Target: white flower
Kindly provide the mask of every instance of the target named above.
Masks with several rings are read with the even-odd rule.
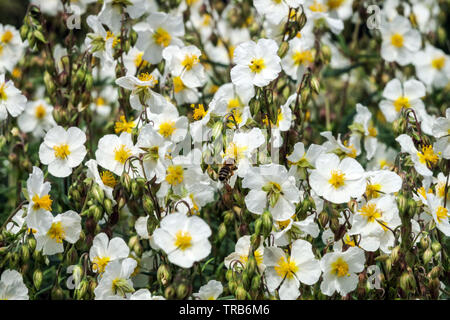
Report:
[[[329,11],[330,9],[334,9],[335,6],[330,6],[327,4],[332,2],[328,0],[306,0],[304,6],[306,15],[308,20],[313,22],[314,24],[319,23],[325,23],[330,29],[334,34],[339,34],[344,28],[344,24],[342,20],[332,17],[331,13],[335,16],[335,12],[330,12]]]
[[[122,132],[120,136],[111,134],[103,136],[99,141],[97,150],[95,154],[98,164],[108,170],[119,176],[123,173],[124,169],[128,170],[130,163],[125,168],[125,164],[130,157],[136,156],[142,151],[134,145],[130,133]],[[130,170],[130,175],[134,176],[133,170]]]
[[[426,90],[424,85],[419,81],[412,79],[406,81],[402,83],[397,79],[393,79],[387,83],[382,95],[385,99],[380,102],[380,108],[387,121],[392,122],[398,118],[402,110],[412,108],[416,113],[425,109],[424,102],[420,99],[426,95]]]
[[[245,86],[254,85],[259,87],[263,87],[267,85],[279,75],[277,74],[281,71],[280,60],[281,60],[277,54],[278,46],[274,40],[270,39],[259,39],[257,43],[250,41],[244,42],[237,47],[234,52],[234,62],[237,64],[231,70],[231,78],[233,83],[237,86]]]
[[[40,146],[39,151],[39,156],[41,163],[48,165],[48,170],[54,177],[68,177],[72,172],[72,168],[77,167],[83,160],[87,152],[84,144],[86,141],[86,136],[83,131],[76,127],[70,127],[67,131],[60,125],[49,130],[46,134],[43,141]]]
[[[446,236],[449,237],[450,235],[450,215],[448,205],[444,208],[443,199],[439,199],[439,198],[432,194],[427,194],[427,203],[432,215],[432,216],[437,228]]]
[[[159,228],[154,231],[153,235],[155,244],[167,254],[170,262],[183,268],[191,268],[194,262],[199,261],[207,257],[211,250],[211,245],[207,238],[211,235],[211,230],[208,224],[204,222],[201,218],[194,216],[189,217],[181,213],[174,213],[168,215],[162,219]]]
[[[267,207],[272,215],[274,220],[281,221],[288,219],[295,213],[295,205],[300,201],[300,195],[299,191],[295,185],[295,178],[289,175],[285,167],[277,164],[269,164],[251,168],[244,177],[242,183],[242,187],[251,189],[245,198],[245,203],[249,211],[256,214],[262,214]]]
[[[0,73],[0,121],[7,119],[8,112],[12,117],[16,117],[22,113],[25,107],[27,100],[25,96],[16,88],[11,80],[7,81],[5,79],[5,75]]]
[[[107,265],[105,270],[97,286],[94,291],[95,296],[95,300],[123,300],[129,298],[134,291],[133,284],[130,278],[134,271],[137,265],[137,261],[131,258],[127,258],[120,261],[118,260],[113,261]]]
[[[349,139],[342,142],[340,136],[341,136],[340,132],[336,140],[330,131],[326,131],[319,134],[329,140],[322,144],[326,152],[330,152],[335,153],[340,156],[345,155],[349,157],[354,158],[361,153],[360,141],[360,137],[356,135],[351,135]]]
[[[116,63],[113,57],[114,53],[114,48],[118,43],[118,37],[109,31],[107,32],[99,20],[97,16],[91,15],[86,19],[88,26],[95,32],[91,33],[88,33],[85,39],[85,44],[89,51],[93,53],[93,56],[98,58],[101,62],[102,70],[114,70]]]
[[[393,230],[401,223],[395,198],[391,195],[387,195],[376,199],[373,199],[361,206],[353,217],[352,229],[347,233],[350,235],[361,234],[362,238],[358,245],[366,251],[376,251],[380,246],[381,238],[388,236],[391,240],[395,240],[395,237],[389,229]]]
[[[36,100],[38,101],[27,102],[25,110],[18,118],[18,123],[19,127],[22,131],[27,133],[30,132],[36,137],[40,137],[44,136],[46,131],[57,125],[52,115],[53,107],[45,102],[45,100]]]
[[[294,149],[291,154],[287,156],[287,160],[291,163],[292,166],[303,167],[315,167],[315,162],[325,151],[324,147],[319,145],[313,144],[310,145],[307,151],[305,151],[305,147],[302,142],[298,142],[294,145]]]
[[[152,125],[145,125],[140,131],[136,146],[143,151],[143,168],[147,180],[150,180],[156,176],[156,183],[160,183],[165,178],[166,168],[168,164],[166,158],[166,154],[168,149],[171,144],[169,141],[165,140],[163,136],[157,133]]]
[[[437,138],[437,140],[434,145],[435,150],[440,153],[444,159],[450,159],[450,108],[447,108],[446,113],[446,117],[437,118],[432,128],[433,136]]]
[[[155,71],[151,74],[147,73],[142,73],[137,77],[131,75],[127,75],[119,78],[114,82],[119,86],[132,91],[130,98],[130,104],[134,110],[142,111],[144,107],[149,107],[156,112],[160,112],[159,105],[165,100],[160,94],[155,92],[152,90],[158,82]]]
[[[396,16],[394,20],[381,26],[381,31],[383,39],[381,50],[381,54],[382,58],[389,62],[395,61],[402,66],[406,65],[412,62],[414,58],[414,53],[420,49],[421,45],[421,39],[420,32],[412,28],[409,20],[401,16]]]
[[[347,202],[352,198],[359,198],[366,191],[365,172],[361,165],[355,160],[351,158],[344,158],[341,162],[336,154],[323,154],[316,162],[316,169],[311,172],[310,179],[310,184],[313,190],[320,196],[334,203],[343,203]]]
[[[118,4],[116,0],[104,0],[102,8],[98,16],[99,21],[106,25],[115,33],[120,33],[122,24],[122,7],[124,12],[125,12],[129,15],[131,19],[137,19],[145,13],[145,0],[134,0],[126,1],[127,5],[123,5],[124,2]]]
[[[392,148],[388,147],[386,144],[379,142],[378,141],[377,148],[373,157],[369,163],[367,168],[372,170],[383,169],[393,167],[394,161],[396,157],[397,153],[397,151]]]
[[[27,216],[24,210],[24,208],[22,208],[18,210],[16,214],[12,217],[10,222],[8,222],[5,228],[7,232],[9,232],[13,234],[17,234],[22,228],[25,222],[25,217]]]
[[[152,64],[158,64],[162,59],[162,53],[164,49],[170,45],[183,46],[183,42],[179,38],[184,36],[185,31],[182,16],[177,16],[160,12],[152,12],[144,23],[139,23],[133,26],[138,35],[138,38],[135,46],[145,53],[142,58]]]
[[[327,253],[321,258],[320,265],[323,272],[323,280],[320,287],[323,294],[330,296],[336,291],[343,296],[356,289],[358,282],[358,276],[355,274],[363,271],[365,260],[364,251],[356,247],[352,247],[344,252],[335,252]]]
[[[200,62],[201,51],[196,47],[192,45],[186,47],[170,46],[163,50],[162,55],[166,62],[166,67],[173,76],[179,76],[184,86],[191,88],[203,86],[206,81],[206,77],[203,66]]]
[[[150,239],[150,236],[148,230],[148,222],[149,216],[144,216],[146,217],[140,217],[136,220],[135,224],[135,228],[136,232],[140,238],[145,239]]]
[[[245,267],[247,263],[251,248],[250,236],[246,235],[239,238],[235,246],[235,251],[227,256],[224,260],[224,263],[227,269],[233,269],[241,267]],[[254,256],[257,263],[258,268],[262,273],[266,267],[263,263],[264,247],[263,243],[263,239],[264,238],[260,237],[260,244],[258,248],[254,252]]]
[[[164,297],[160,296],[152,296],[152,295],[148,289],[140,289],[136,291],[129,297],[129,300],[166,300]]]
[[[14,67],[17,63],[23,56],[24,49],[26,45],[22,41],[21,37],[18,31],[13,26],[0,24],[0,74],[6,71],[13,72]]]
[[[432,176],[432,172],[428,166],[432,166],[436,165],[440,157],[436,154],[431,145],[423,145],[420,152],[418,151],[413,142],[412,138],[409,135],[403,134],[394,139],[399,143],[401,147],[401,152],[405,152],[409,154],[414,164],[416,171],[423,176]]]
[[[275,123],[271,123],[270,127],[272,135],[271,138],[272,146],[276,148],[281,147],[283,143],[283,139],[281,133],[289,130],[292,124],[292,111],[290,105],[295,102],[297,98],[297,94],[292,94],[294,95],[289,96],[285,104],[281,106],[278,110],[277,118]],[[267,117],[262,120],[268,126],[269,119]]]
[[[87,160],[86,165],[88,169],[87,172],[87,177],[94,179],[95,183],[103,190],[108,199],[112,200],[113,205],[117,204],[113,196],[113,190],[117,182],[111,172],[107,170],[103,170],[101,174],[98,169],[98,165],[96,160],[92,159],[88,161]]]
[[[354,134],[360,135],[364,137],[364,147],[366,151],[366,156],[368,160],[372,159],[376,151],[378,141],[376,137],[378,133],[372,122],[372,113],[368,109],[368,108],[358,103],[356,106],[357,113],[352,124],[353,128],[351,128],[357,132]]]
[[[160,134],[166,141],[171,141],[177,143],[183,141],[187,134],[188,120],[186,116],[179,116],[178,110],[171,104],[167,101],[166,105],[161,113],[154,113],[148,112],[148,118],[153,124],[154,130]]]
[[[21,274],[15,270],[7,269],[2,274],[0,280],[0,300],[29,300],[28,289],[23,282],[23,278]]]
[[[300,294],[299,287],[301,282],[307,285],[312,285],[319,280],[321,273],[319,261],[315,257],[313,252],[311,243],[304,240],[298,239],[293,242],[290,255],[286,254],[281,248],[275,247],[266,247],[264,253],[264,264],[267,266],[265,271],[267,286],[270,292],[274,292],[280,285],[279,294],[281,300],[293,300],[298,298]]]
[[[217,300],[217,299],[223,292],[223,285],[218,281],[214,280],[210,280],[207,284],[200,287],[199,292],[193,294],[194,297],[200,300]]]
[[[376,198],[386,194],[391,194],[397,192],[401,189],[402,185],[402,180],[400,176],[394,172],[387,170],[380,170],[376,171],[371,171],[367,172],[367,178],[366,195],[369,199]]]
[[[258,128],[253,128],[252,130],[245,132],[240,131],[235,133],[231,142],[229,142],[225,148],[225,151],[223,155],[224,161],[233,159],[236,164],[237,168],[236,172],[238,176],[243,177],[246,173],[250,165],[252,159],[251,159],[258,147],[262,145],[266,141],[260,129]],[[236,175],[233,175],[232,178],[236,179]],[[234,184],[231,180],[230,185]]]
[[[51,255],[62,252],[64,251],[63,240],[73,244],[78,241],[81,231],[81,217],[75,212],[70,210],[66,212],[53,217],[50,212],[46,211],[39,216],[39,220],[35,237],[37,242],[36,247],[38,251],[43,250],[43,255]]]
[[[420,51],[416,54],[413,62],[415,66],[416,70],[417,77],[426,84],[437,88],[441,88],[447,85],[450,79],[450,57],[446,54],[440,49],[436,48],[429,44],[427,44],[424,50]]]
[[[313,49],[314,47],[314,37],[311,35],[306,35],[299,38],[296,37],[289,41],[289,49],[286,55],[281,62],[283,69],[289,76],[295,80],[300,81],[303,75],[306,71],[310,64],[314,62],[315,57]]]
[[[40,214],[46,211],[51,211],[52,200],[49,194],[51,187],[50,182],[44,182],[44,177],[43,173],[41,169],[37,167],[33,167],[33,171],[30,175],[27,181],[27,191],[29,199],[29,202],[26,219],[26,223],[28,227],[33,229],[37,229],[39,221]]]
[[[280,23],[283,19],[287,17],[289,12],[289,7],[298,8],[300,4],[302,4],[304,0],[256,0],[252,3],[260,15],[265,15],[266,17],[271,23],[276,24]]]
[[[95,236],[91,249],[90,247],[89,257],[92,264],[92,268],[94,272],[103,273],[108,264],[116,260],[127,258],[130,250],[125,242],[122,238],[116,237],[110,240],[105,233],[100,233]]]

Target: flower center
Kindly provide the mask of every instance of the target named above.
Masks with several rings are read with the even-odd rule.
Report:
[[[0,41],[7,44],[8,43],[12,40],[13,36],[13,33],[11,31],[7,30],[2,36]]]
[[[103,273],[106,267],[110,260],[110,257],[100,257],[98,256],[93,259],[93,265],[92,267],[93,271],[100,272],[98,273]]]
[[[230,99],[228,103],[227,109],[229,110],[239,107],[240,105],[239,99],[235,98],[231,99]]]
[[[436,187],[436,194],[441,198],[443,198],[445,195],[445,182],[439,182]]]
[[[260,58],[254,58],[256,59],[252,59],[249,66],[250,70],[254,73],[259,73],[266,67],[264,61],[264,59]]]
[[[315,0],[314,1],[314,3],[309,6],[309,9],[314,12],[325,12],[327,11],[327,7],[324,5],[320,3]]]
[[[171,36],[170,35],[166,30],[161,27],[159,27],[155,32],[153,35],[153,38],[156,44],[157,44],[160,46],[166,47],[170,44],[171,40]]]
[[[106,40],[108,40],[112,38],[113,38],[113,40],[112,47],[114,48],[120,41],[121,40],[112,33],[113,32],[107,31]]]
[[[185,89],[186,88],[182,80],[181,81],[181,77],[177,76],[178,77],[174,77],[173,80],[174,89],[175,93],[177,93]]]
[[[103,171],[101,174],[101,179],[104,185],[109,187],[114,188],[117,182],[116,181],[113,175],[110,171]]]
[[[331,175],[331,177],[328,182],[336,189],[340,188],[340,187],[344,186],[345,182],[345,174],[340,170],[332,170]]]
[[[347,276],[351,275],[348,273],[349,267],[346,261],[345,261],[340,256],[336,261],[332,263],[331,268],[331,272],[335,274],[340,277]]]
[[[131,133],[132,129],[133,127],[134,129],[135,124],[132,118],[129,122],[127,122],[125,116],[121,116],[119,122],[118,120],[115,124],[115,131],[116,133],[125,132]]]
[[[401,34],[397,33],[396,33],[391,36],[391,44],[396,47],[399,48],[403,47],[404,42],[404,38]]]
[[[277,264],[274,268],[277,274],[282,278],[292,279],[294,275],[299,269],[295,262],[290,259],[290,257],[287,258],[287,261],[284,256],[279,259],[279,260]]]
[[[49,195],[44,195],[43,197],[39,197],[39,195],[35,194],[32,198],[33,204],[33,208],[34,210],[43,209],[49,211],[53,210],[51,208],[52,201]]]
[[[367,184],[366,190],[366,194],[368,198],[372,199],[373,198],[377,198],[379,197],[379,193],[381,189],[381,185],[379,184]]]
[[[327,3],[328,8],[330,8],[332,10],[339,8],[345,0],[328,0]]]
[[[124,164],[128,158],[132,155],[131,151],[126,145],[122,144],[122,145],[114,150],[115,154],[115,160],[121,163],[122,164]]]
[[[181,63],[184,68],[188,71],[192,69],[198,62],[199,64],[199,58],[197,57],[198,56],[193,54],[191,55],[186,55],[184,59]]]
[[[368,129],[369,136],[374,137],[378,136],[377,135],[377,129],[372,125],[370,125]]]
[[[65,232],[61,221],[59,221],[53,223],[47,233],[47,237],[48,236],[52,239],[53,239],[58,243],[62,243],[62,241],[65,237]]]
[[[418,152],[417,154],[419,158],[419,161],[424,164],[435,165],[439,159],[438,155],[435,154],[432,146],[430,145],[428,146],[423,146],[422,148],[422,152]]]
[[[7,100],[7,95],[5,91],[5,83],[3,83],[0,87],[0,100]]]
[[[160,134],[166,138],[171,136],[176,129],[174,121],[168,121],[160,124],[159,131]]]
[[[179,184],[183,182],[184,178],[184,172],[183,168],[179,165],[172,165],[167,168],[166,180],[170,185],[174,186]]]
[[[36,118],[41,119],[43,119],[44,118],[46,114],[46,110],[45,107],[42,104],[38,105],[35,109],[35,114]]]
[[[67,144],[63,143],[63,144],[56,146],[53,147],[55,157],[62,160],[62,159],[66,159],[68,155],[72,154],[71,153]]]
[[[142,59],[144,52],[141,52],[139,53],[135,56],[134,63],[136,67],[137,67],[141,66],[142,63],[142,66],[145,66],[149,63],[148,62]]]
[[[445,57],[443,56],[432,60],[431,64],[434,69],[441,70],[444,68],[445,64]]]
[[[438,223],[442,223],[442,220],[444,220],[449,217],[448,210],[448,209],[442,206],[439,206],[437,209],[436,214],[438,222]]]
[[[156,79],[150,74],[146,72],[147,73],[140,73],[140,75],[138,77],[139,80],[145,82],[150,82],[150,84],[145,85],[145,87],[149,87],[153,88],[158,82],[158,80]]]
[[[191,247],[192,245],[192,238],[189,232],[188,231],[184,231],[180,230],[176,233],[176,237],[174,245],[183,251]]]
[[[247,148],[248,147],[244,146],[242,147],[233,142],[231,142],[227,147],[225,151],[225,157],[232,158],[237,161],[242,158],[244,157],[244,153]]]
[[[411,107],[409,100],[407,97],[401,96],[403,97],[400,97],[396,100],[394,102],[395,110],[398,112],[400,112],[402,108],[407,109]]]
[[[377,208],[376,204],[372,203],[369,203],[362,207],[360,211],[362,216],[366,217],[367,221],[371,223],[375,221],[376,219],[381,218],[382,214],[382,211]]]
[[[292,59],[293,59],[295,65],[299,66],[301,65],[305,65],[309,63],[313,62],[314,59],[311,51],[310,50],[307,50],[303,51],[297,51],[292,55]]]
[[[198,105],[196,108],[194,104],[191,104],[191,108],[195,109],[194,110],[193,116],[194,120],[199,120],[203,119],[203,118],[207,113],[204,108],[204,105],[202,104],[198,104]]]

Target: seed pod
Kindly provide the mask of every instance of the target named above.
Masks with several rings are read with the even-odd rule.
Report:
[[[440,243],[438,241],[434,241],[431,245],[431,248],[433,252],[435,255],[439,253],[440,252],[442,247]]]
[[[247,292],[242,285],[239,285],[236,290],[235,293],[236,299],[239,300],[245,300],[247,297]]]
[[[36,269],[33,274],[33,282],[34,286],[38,291],[40,288],[42,283],[43,275],[42,271],[40,269]]]
[[[218,234],[218,239],[219,241],[223,240],[227,233],[227,231],[226,227],[224,223],[222,223],[219,225]]]

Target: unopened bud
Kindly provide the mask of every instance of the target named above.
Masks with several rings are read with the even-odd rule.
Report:
[[[272,215],[269,210],[265,210],[262,215],[261,217],[262,223],[262,229],[264,237],[267,237],[270,233],[272,231],[273,221]]]
[[[190,291],[190,290],[186,284],[182,283],[178,285],[176,289],[176,297],[179,299],[183,299],[187,297],[189,295]]]
[[[169,266],[165,264],[163,264],[158,268],[157,273],[157,279],[160,284],[166,287],[171,280],[171,274]]]
[[[261,276],[258,274],[257,274],[253,276],[251,283],[251,290],[256,291],[258,291],[260,287],[261,281]]]
[[[105,200],[104,198],[103,205],[105,210],[108,215],[111,215],[113,212],[113,204],[112,200],[111,200],[107,198]]]
[[[223,240],[227,233],[227,231],[226,227],[224,223],[222,223],[219,225],[218,234],[218,239],[219,241]]]
[[[165,298],[169,300],[174,298],[176,294],[176,292],[175,288],[171,285],[172,286],[167,287],[164,292],[164,294]]]
[[[325,228],[327,225],[329,221],[329,217],[327,212],[323,211],[319,214],[318,219],[319,223],[322,228]]]
[[[435,255],[439,253],[440,252],[442,247],[440,243],[436,241],[435,241],[431,244],[431,248],[433,252]]]
[[[316,77],[312,77],[310,81],[310,83],[311,87],[316,94],[319,94],[320,88],[320,84],[317,78]]]
[[[33,274],[33,282],[34,286],[38,291],[40,288],[42,283],[43,275],[42,271],[40,269],[36,269]]]
[[[242,285],[239,285],[236,290],[235,293],[236,299],[239,300],[245,300],[247,297],[247,292]]]

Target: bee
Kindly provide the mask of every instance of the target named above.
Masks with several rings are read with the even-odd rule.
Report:
[[[234,159],[231,158],[224,161],[222,168],[219,171],[218,177],[219,175],[219,181],[224,182],[228,180],[233,174],[234,172],[237,168],[235,165],[235,163]]]

